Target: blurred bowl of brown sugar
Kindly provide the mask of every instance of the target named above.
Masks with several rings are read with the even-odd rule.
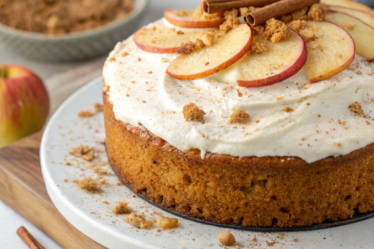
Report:
[[[150,0],[33,0],[0,0],[0,42],[6,46],[6,48],[26,58],[36,60],[60,62],[75,61],[92,58],[107,54],[112,50],[116,43],[125,39],[136,31],[149,5]]]

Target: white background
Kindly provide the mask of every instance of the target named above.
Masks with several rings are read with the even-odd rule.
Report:
[[[45,63],[26,60],[17,55],[10,53],[0,42],[0,64],[14,64],[24,66],[32,70],[43,79],[49,91],[52,103],[52,108],[54,111],[64,99],[83,84],[87,83],[91,79],[101,74],[101,68],[105,58],[98,58],[90,61],[75,63]],[[21,226],[25,226],[44,247],[48,249],[61,248],[38,229],[3,203],[0,200],[0,249],[26,249],[28,248],[19,238],[16,234],[16,230]],[[162,17],[164,9],[179,8],[195,8],[199,5],[199,0],[151,0],[151,7],[143,20],[142,25],[149,23]]]

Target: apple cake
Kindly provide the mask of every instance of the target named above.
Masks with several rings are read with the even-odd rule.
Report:
[[[117,45],[106,61],[103,73],[103,90],[106,148],[110,163],[120,179],[139,193],[143,192],[151,201],[171,210],[217,223],[248,226],[279,227],[301,226],[350,218],[355,214],[374,211],[374,68],[374,43],[365,44],[360,37],[374,37],[374,28],[352,15],[337,11],[340,1],[333,12],[328,10],[331,6],[319,4],[305,7],[283,16],[270,16],[262,25],[250,26],[244,22],[246,16],[269,7],[245,7],[212,14],[204,14],[200,8],[195,11],[185,10],[165,11],[165,18],[141,29],[132,37]],[[342,2],[356,9],[364,8],[353,1]],[[326,22],[326,16],[334,23]]]

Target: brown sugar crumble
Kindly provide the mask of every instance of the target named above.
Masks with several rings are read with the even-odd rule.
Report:
[[[250,53],[253,54],[261,54],[268,51],[268,48],[266,43],[264,42],[253,42],[250,48]]]
[[[285,23],[276,19],[272,18],[266,22],[266,27],[264,33],[263,33],[266,38],[267,39],[272,41],[272,43],[276,43],[280,41],[284,40],[288,38],[290,34],[290,31]]]
[[[290,28],[297,32],[299,32],[304,29],[305,29],[306,25],[306,21],[304,20],[295,20],[290,22],[286,25]]]
[[[154,223],[152,221],[148,221],[144,218],[141,216],[137,216],[132,212],[125,220],[125,222],[137,228],[142,229],[148,229],[152,227]]]
[[[248,7],[249,8],[245,7],[239,9],[240,13],[240,16],[245,17],[252,12],[256,10],[256,8],[252,6]]]
[[[315,4],[311,6],[309,11],[308,14],[308,18],[311,20],[317,21],[319,22],[324,21],[326,20],[325,15],[325,7],[319,4]]]
[[[93,179],[90,177],[85,177],[78,181],[78,187],[81,189],[91,192],[96,192],[101,190],[101,187],[98,179]]]
[[[127,206],[128,206],[128,202],[117,202],[117,203],[113,210],[111,211],[115,214],[125,214],[130,213],[130,211]]]
[[[106,93],[110,90],[110,86],[108,85],[107,85],[103,87],[103,92]]]
[[[182,44],[182,46],[177,49],[177,53],[182,54],[188,54],[193,52],[194,51],[202,49],[206,47],[210,47],[214,45],[220,37],[222,37],[224,34],[218,31],[208,31],[201,33],[194,43],[192,40]]]
[[[246,111],[241,110],[237,110],[233,112],[230,118],[228,123],[231,124],[248,124],[250,119],[250,115],[245,112]]]
[[[234,235],[229,232],[225,231],[223,232],[222,232],[218,235],[218,239],[221,244],[225,246],[229,246],[233,245],[236,241]]]
[[[94,104],[94,109],[96,113],[101,112],[103,112],[103,104],[97,103]]]
[[[78,116],[81,118],[87,118],[92,116],[96,113],[90,111],[82,110],[78,113]]]
[[[68,152],[72,155],[76,155],[81,156],[83,160],[91,162],[95,157],[94,149],[92,147],[88,146],[79,145],[81,146],[71,148],[70,152]]]
[[[318,28],[315,24],[314,26],[300,30],[299,34],[300,34],[305,41],[306,42],[310,42],[316,40],[318,38],[315,34],[315,32]]]
[[[225,19],[225,21],[224,23],[220,25],[220,31],[224,33],[226,33],[232,29],[236,28],[240,23],[240,21],[238,18],[239,14],[239,10],[237,9],[233,9],[229,11],[225,11],[224,15]]]
[[[277,243],[275,242],[270,242],[266,241],[266,244],[270,247],[271,246],[273,246]]]
[[[352,112],[360,116],[360,117],[367,118],[367,116],[362,109],[362,107],[360,103],[356,102],[352,104],[349,107],[351,112]]]
[[[289,107],[285,107],[284,109],[283,107],[283,111],[288,113],[293,112],[294,112],[294,109],[293,109]]]
[[[78,116],[81,118],[86,118],[91,117],[97,113],[100,112],[104,111],[103,110],[103,105],[99,103],[95,103],[94,106],[94,111],[92,112],[93,111],[81,110],[78,114]]]
[[[161,228],[165,229],[169,229],[177,227],[178,223],[178,219],[175,218],[163,217],[159,219],[158,219],[157,223]]]
[[[189,103],[183,107],[183,115],[186,121],[194,121],[203,122],[204,116],[206,114],[203,110],[199,109],[197,105],[193,103]]]
[[[100,27],[114,21],[122,19],[133,10],[133,0],[109,0],[105,1],[97,0],[12,0],[2,0],[0,3],[0,23],[15,29],[52,35],[64,34],[88,30]]]

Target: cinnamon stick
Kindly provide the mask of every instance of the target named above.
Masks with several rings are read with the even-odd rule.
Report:
[[[229,10],[236,8],[249,7],[249,6],[258,7],[262,7],[273,3],[278,1],[280,0],[205,0],[203,3],[203,8],[206,13],[210,14],[224,11]]]
[[[30,249],[46,249],[29,233],[25,227],[21,226],[17,231],[17,234],[24,242]]]
[[[289,14],[295,11],[312,5],[320,2],[320,0],[283,0],[272,4],[254,11],[248,14],[245,19],[248,24],[252,26],[256,26],[260,25],[264,23],[268,20],[272,18],[276,18],[284,15]]]

